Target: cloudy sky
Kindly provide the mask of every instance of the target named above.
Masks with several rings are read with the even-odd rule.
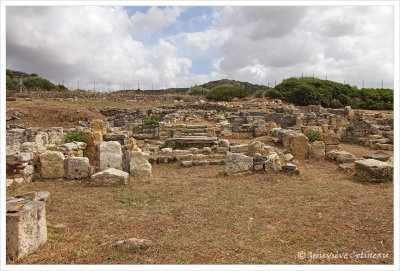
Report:
[[[290,6],[274,7],[192,7],[186,6],[146,7],[96,6],[42,7],[10,7],[6,8],[6,68],[39,74],[55,83],[64,83],[71,89],[76,89],[79,80],[80,88],[93,89],[93,81],[96,80],[96,90],[136,89],[139,82],[142,89],[173,87],[184,87],[224,78],[272,85],[290,76],[312,75],[336,81],[357,84],[375,82],[377,87],[384,81],[386,87],[393,87],[393,8],[389,6],[356,6],[294,7]]]

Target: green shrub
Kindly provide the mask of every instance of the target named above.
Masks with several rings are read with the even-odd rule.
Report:
[[[287,102],[305,106],[313,104],[328,107],[338,108],[346,106],[351,106],[354,108],[358,108],[374,110],[393,110],[393,89],[359,89],[356,87],[327,80],[323,80],[310,77],[306,77],[304,78],[293,78],[287,79],[275,87],[275,89],[270,89],[266,91],[265,96],[273,98],[280,98]]]
[[[265,96],[273,99],[281,99],[281,93],[277,90],[272,88],[265,91]]]
[[[200,87],[196,85],[197,86],[192,87],[188,90],[186,94],[191,95],[205,95],[211,90],[201,87]]]
[[[113,131],[108,127],[106,127],[106,133],[111,133]]]
[[[8,74],[6,77],[6,89],[13,90],[15,90],[19,89],[19,80],[16,78],[11,78],[10,74],[9,76]]]
[[[310,142],[321,141],[323,141],[323,139],[321,135],[320,134],[320,133],[312,131],[308,132],[306,135],[308,138]]]
[[[230,101],[234,98],[243,98],[247,96],[248,96],[248,94],[246,90],[242,88],[228,85],[221,85],[209,91],[209,92],[206,96],[207,99],[217,101]]]
[[[31,76],[23,78],[23,83],[27,90],[28,89],[34,89],[49,90],[56,89],[56,86],[49,81],[43,78],[36,76]]]
[[[65,137],[65,142],[69,143],[74,141],[85,142],[84,137],[82,131],[74,130],[76,131],[72,131],[68,132],[67,133]]]
[[[185,148],[186,144],[183,142],[177,142],[175,146],[176,149],[181,149],[181,150]]]
[[[144,125],[154,125],[159,124],[159,121],[155,118],[158,117],[154,114],[152,114],[148,119],[144,121]]]

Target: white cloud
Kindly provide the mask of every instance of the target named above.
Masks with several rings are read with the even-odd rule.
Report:
[[[167,7],[163,9],[156,7],[151,7],[146,13],[136,12],[130,19],[133,29],[137,32],[146,32],[150,31],[167,26],[173,23],[177,20],[184,8],[180,7]]]
[[[361,82],[363,79],[371,81],[393,81],[393,12],[391,7],[310,7],[306,8],[292,7],[227,7],[222,11],[218,11],[221,16],[221,21],[225,27],[231,29],[231,34],[221,47],[222,56],[217,65],[218,71],[232,79],[262,81],[264,82],[275,78],[279,80],[285,77],[298,76],[302,73],[309,75],[313,74],[339,81],[344,79]]]
[[[109,80],[112,87],[119,88],[136,86],[138,81],[149,88],[153,82],[155,88],[171,84],[180,73],[187,73],[191,65],[191,59],[176,56],[176,46],[161,40],[157,44],[147,47],[132,37],[130,33],[131,23],[126,11],[119,7],[102,7],[93,6],[89,7],[7,7],[7,67],[37,73],[59,83],[63,78],[73,86],[77,88],[77,81],[80,80],[80,87],[93,88],[93,80],[97,81],[97,89],[107,89]],[[164,13],[176,13],[177,9],[167,8]],[[149,9],[151,14],[155,13],[155,9]],[[150,27],[146,23],[144,27]],[[170,22],[170,18],[165,21]]]
[[[109,80],[111,88],[136,87],[139,81],[142,88],[150,88],[153,82],[155,88],[169,86],[188,86],[222,78],[226,78],[261,83],[278,81],[286,77],[312,74],[338,81],[393,81],[393,8],[381,6],[273,7],[213,7],[213,13],[195,17],[186,23],[193,24],[206,17],[211,23],[202,31],[189,33],[181,32],[169,34],[163,31],[164,27],[177,23],[185,9],[181,7],[151,8],[145,13],[137,12],[131,16],[122,7],[78,6],[65,7],[7,7],[7,68],[37,73],[59,83],[64,78],[67,82],[80,82],[80,86],[91,88],[95,79],[97,86],[107,90]],[[190,69],[194,63],[207,63],[214,69],[205,74],[194,74]],[[156,31],[161,38],[157,40],[150,38],[145,46],[140,40],[142,36],[151,37]]]

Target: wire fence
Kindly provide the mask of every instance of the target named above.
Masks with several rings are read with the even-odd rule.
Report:
[[[144,91],[149,90],[155,90],[188,89],[193,86],[202,84],[205,82],[192,82],[183,84],[175,83],[169,83],[161,84],[153,82],[121,82],[101,80],[66,80],[62,79],[52,83],[63,85],[69,90],[76,90],[80,89],[97,92],[111,92],[121,90],[140,90]],[[342,80],[331,80],[332,81],[357,87],[358,88],[385,88],[394,89],[394,81],[387,81],[351,80],[344,79]],[[272,88],[281,83],[286,79],[295,77],[293,76],[276,79],[266,79],[255,82],[251,82],[254,84],[267,86]],[[296,77],[300,79],[306,77],[324,80],[330,80],[327,76],[317,76],[313,75],[309,76],[303,75]],[[242,81],[241,79],[236,81]]]

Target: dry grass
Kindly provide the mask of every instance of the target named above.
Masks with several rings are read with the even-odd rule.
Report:
[[[8,121],[7,124],[16,124],[25,127],[36,127],[40,128],[59,127],[75,127],[79,121],[87,121],[93,119],[105,119],[106,117],[100,113],[100,109],[107,107],[125,108],[136,109],[140,107],[146,107],[167,105],[171,104],[161,96],[159,99],[153,100],[138,101],[136,102],[123,99],[82,99],[80,98],[76,100],[70,99],[64,99],[60,100],[54,99],[34,99],[31,101],[27,101],[18,97],[16,101],[9,101],[6,103],[7,109],[15,109],[22,113],[21,119]]]
[[[181,168],[178,164],[156,165],[153,169],[153,177],[148,181],[131,180],[129,186],[120,188],[87,187],[79,181],[47,182],[39,181],[21,186],[7,193],[13,195],[27,191],[50,190],[51,196],[46,206],[48,227],[48,242],[34,253],[19,261],[8,261],[9,264],[200,264],[304,264],[308,263],[329,264],[389,264],[393,263],[393,183],[368,185],[353,181],[352,176],[338,170],[336,165],[330,162],[308,160],[299,165],[302,174],[298,176],[268,173],[259,173],[228,177],[223,176],[224,166]],[[340,252],[389,253],[388,259],[371,259],[301,260],[296,258],[297,251],[330,253]],[[134,251],[113,246],[113,242],[130,237],[150,239],[154,244],[148,249]],[[64,224],[66,228],[57,228],[57,224]]]
[[[341,149],[348,152],[353,154],[355,157],[359,158],[363,158],[364,155],[370,155],[378,151],[383,152],[391,156],[395,155],[394,154],[393,151],[382,150],[374,149],[364,146],[354,144],[344,143],[340,143],[340,145]]]

